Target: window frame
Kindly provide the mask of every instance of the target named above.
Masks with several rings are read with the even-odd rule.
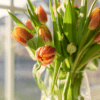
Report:
[[[14,100],[15,98],[15,90],[14,75],[14,48],[12,48],[12,38],[10,32],[11,34],[11,30],[14,25],[13,26],[13,21],[11,17],[9,15],[6,21],[7,22],[5,26],[6,30],[5,28],[5,37],[6,35],[5,39],[4,48],[5,50],[4,51],[5,59],[4,57],[5,68],[5,72],[4,70],[5,76],[5,82],[4,84],[5,88],[4,93],[5,91],[4,96],[5,100]],[[8,6],[7,4],[7,6],[2,4],[0,5],[0,9],[6,9],[10,10],[10,12],[14,14],[15,10],[16,11],[26,12],[26,9],[18,7],[15,7],[13,3],[14,1],[15,0],[10,0],[10,5]]]

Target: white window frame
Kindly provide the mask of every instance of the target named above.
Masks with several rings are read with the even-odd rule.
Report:
[[[4,40],[5,44],[5,73],[4,71],[5,75],[5,95],[4,93],[5,97],[5,100],[15,100],[15,95],[14,91],[15,93],[14,85],[15,87],[14,82],[14,48],[12,48],[12,41],[11,43],[12,39],[11,34],[11,30],[13,26],[13,21],[10,16],[8,16],[6,22],[7,22],[6,25],[5,29],[6,27],[5,32],[5,42]],[[13,3],[14,1],[15,0],[10,0],[10,5],[8,6],[4,5],[0,5],[0,9],[6,9],[10,10],[10,12],[14,14],[15,11],[19,11],[26,12],[26,9],[18,7],[14,7]]]

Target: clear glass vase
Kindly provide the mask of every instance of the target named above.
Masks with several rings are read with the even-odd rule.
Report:
[[[79,96],[79,100],[91,100],[90,90],[88,78],[86,72],[83,72],[83,77],[81,86],[80,91],[81,96]],[[82,97],[82,98],[81,99],[81,97]],[[82,99],[83,98],[85,99]]]
[[[81,84],[79,84],[78,80],[76,78],[74,82],[73,80],[74,85],[72,86],[73,90],[74,91],[75,91],[73,94],[73,99],[70,99],[71,100],[91,100],[90,91],[89,83],[88,80],[86,72],[85,71],[83,72],[79,72],[78,71],[77,76],[79,79],[81,74],[82,76]],[[58,83],[61,83],[54,89],[58,92],[56,93],[50,94],[50,86],[51,82],[49,81],[52,81],[52,75],[49,74],[51,73],[46,72],[46,74],[44,80],[45,86],[47,90],[47,95],[45,95],[45,94],[42,90],[41,95],[41,100],[66,100],[62,98],[63,93],[62,95],[61,91],[63,91],[65,82],[64,78],[63,80],[58,80],[57,84]],[[79,88],[78,90],[77,86],[80,85],[79,87]],[[69,100],[69,99],[65,99],[68,100]],[[74,87],[75,84],[75,88]]]

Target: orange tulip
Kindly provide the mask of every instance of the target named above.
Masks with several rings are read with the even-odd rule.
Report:
[[[41,62],[41,65],[45,66],[49,64],[54,60],[56,52],[56,49],[53,47],[47,45],[47,46],[40,47],[36,52],[36,56],[38,61]]]
[[[39,34],[42,39],[45,43],[46,44],[50,44],[52,40],[52,38],[50,30],[49,30],[44,24],[40,26],[39,29]]]
[[[97,28],[100,24],[100,10],[98,6],[97,8],[92,11],[89,24],[88,28],[91,30],[93,30]]]
[[[19,26],[15,26],[14,28],[14,32],[11,32],[12,37],[18,42],[22,45],[24,46],[28,45],[27,44],[26,45],[27,41],[31,39],[32,37],[33,39],[33,35],[23,28]]]
[[[36,13],[40,22],[43,23],[47,22],[47,14],[42,7],[43,6],[38,5],[40,6],[36,8]]]
[[[96,8],[92,11],[90,19],[94,18],[92,17],[98,16],[96,15],[100,13],[100,10],[98,6],[97,8]]]
[[[34,29],[31,23],[31,20],[29,18],[26,23],[26,26],[30,29]]]
[[[95,36],[94,41],[97,42],[99,45],[100,43],[100,32]]]
[[[78,8],[78,5],[76,4],[73,6],[76,8]]]

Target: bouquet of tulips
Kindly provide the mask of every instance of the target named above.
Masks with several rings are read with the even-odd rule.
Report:
[[[46,24],[47,20],[47,14],[43,8],[42,7],[42,6],[35,7],[30,0],[27,0],[27,7],[28,15],[26,15],[30,18],[27,20],[26,25],[25,25],[11,13],[9,12],[8,12],[12,18],[16,22],[17,26],[14,27],[14,31],[10,33],[14,39],[26,48],[30,55],[30,56],[33,60],[37,60],[37,63],[34,65],[33,70],[33,76],[35,79],[44,96],[41,97],[41,100],[85,100],[85,99],[80,93],[80,89],[83,77],[83,74],[77,72],[83,72],[85,69],[96,70],[98,66],[98,60],[97,60],[100,56],[100,11],[99,7],[98,7],[93,10],[93,6],[94,6],[97,0],[94,0],[94,1],[91,6],[89,11],[87,15],[87,0],[81,0],[81,5],[79,8],[75,3],[74,5],[74,0],[65,0],[63,4],[61,4],[56,0],[52,3],[52,1],[50,0],[49,2],[51,15],[52,19],[53,35],[53,37],[49,29]],[[46,72],[44,81],[42,80],[41,75],[44,71],[46,68]],[[91,60],[91,63],[88,67],[87,65]]]

